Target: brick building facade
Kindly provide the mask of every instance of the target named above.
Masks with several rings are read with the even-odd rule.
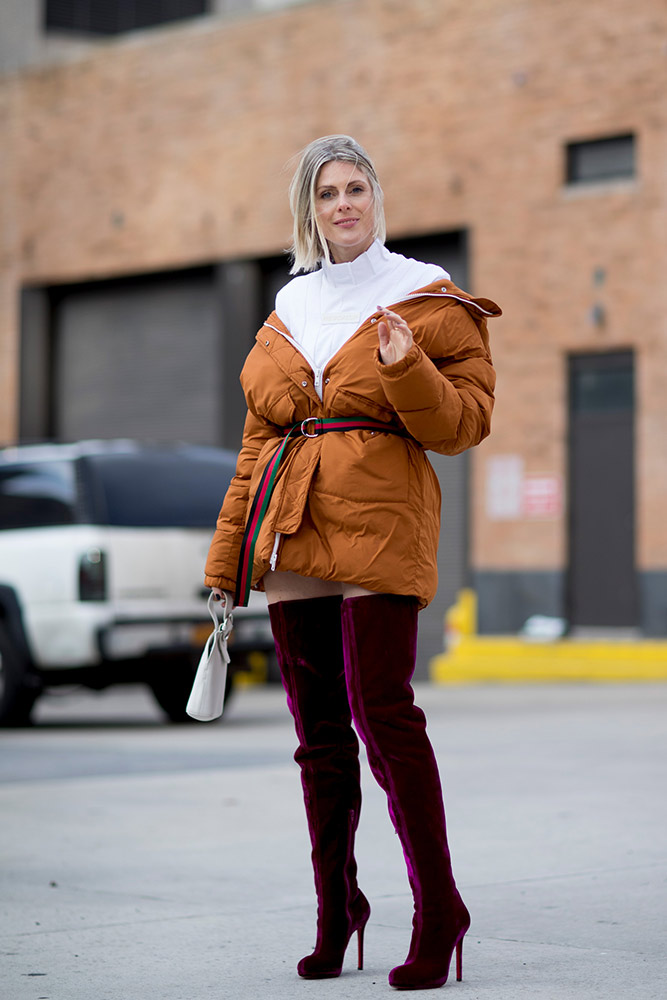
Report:
[[[493,433],[465,462],[437,469],[445,486],[444,521],[449,547],[442,569],[457,563],[431,619],[433,644],[450,590],[471,582],[480,595],[480,624],[484,631],[513,631],[532,613],[564,616],[579,629],[622,626],[646,634],[667,635],[667,363],[667,184],[667,10],[659,0],[539,0],[401,0],[324,0],[263,12],[207,17],[115,38],[0,78],[0,442],[98,431],[95,408],[124,349],[161,358],[156,385],[144,376],[146,405],[141,413],[133,394],[102,414],[110,436],[135,430],[159,436],[160,426],[214,443],[236,444],[242,406],[235,383],[241,360],[286,268],[280,258],[291,229],[286,194],[292,156],[312,137],[338,131],[355,135],[374,155],[385,191],[389,236],[395,244],[451,264],[452,276],[502,304],[505,316],[492,324],[492,345],[499,378]],[[164,387],[172,384],[175,397],[208,401],[199,411],[165,404]],[[154,332],[142,347],[131,324]]]

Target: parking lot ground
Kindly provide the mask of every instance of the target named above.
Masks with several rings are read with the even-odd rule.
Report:
[[[290,998],[362,998],[390,995],[386,972],[405,957],[410,935],[411,901],[400,848],[387,817],[384,797],[364,767],[364,806],[358,841],[359,880],[374,909],[366,933],[366,968],[356,972],[352,945],[340,980],[302,981],[295,974],[296,961],[314,945],[315,911],[308,842],[290,720],[278,687],[239,690],[224,722],[179,727],[164,725],[147,694],[122,688],[99,697],[75,693],[40,705],[33,729],[0,732],[0,996],[5,1000],[286,1000]],[[462,1000],[664,999],[667,994],[665,927],[667,923],[667,685],[590,685],[446,687],[417,685],[442,770],[456,876],[474,920],[464,946],[464,982],[450,981],[444,989]]]

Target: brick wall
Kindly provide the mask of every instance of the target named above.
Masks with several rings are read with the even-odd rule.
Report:
[[[356,136],[374,154],[385,189],[390,236],[405,236],[464,227],[470,231],[472,290],[498,300],[506,315],[491,326],[500,387],[493,435],[474,455],[473,561],[483,567],[558,568],[565,562],[565,519],[496,522],[486,519],[484,488],[487,462],[492,455],[521,454],[528,472],[566,476],[565,351],[634,346],[638,363],[638,560],[644,568],[667,566],[667,455],[663,444],[667,401],[666,165],[667,159],[667,11],[660,0],[541,0],[333,0],[245,18],[204,21],[112,41],[85,59],[0,81],[0,122],[12,155],[1,158],[0,257],[0,440],[11,441],[16,431],[17,287],[22,283],[69,281],[276,253],[290,241],[290,221],[286,199],[290,156],[314,136],[343,130]],[[639,179],[580,192],[563,189],[563,142],[631,131],[638,135]],[[590,308],[599,300],[608,317],[601,329],[590,324]],[[603,286],[592,279],[599,268],[606,272]]]

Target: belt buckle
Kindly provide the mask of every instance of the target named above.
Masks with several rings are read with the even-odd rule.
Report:
[[[304,419],[301,423],[301,434],[306,437],[311,438],[315,438],[319,436],[317,432],[313,433],[309,433],[305,428],[305,425],[311,422],[319,423],[319,418],[313,416]]]

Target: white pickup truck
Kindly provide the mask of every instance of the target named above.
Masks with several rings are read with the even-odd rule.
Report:
[[[191,445],[150,446],[128,441],[91,441],[72,444],[29,445],[0,450],[0,726],[27,724],[35,701],[46,688],[75,683],[95,689],[132,681],[147,684],[170,720],[186,722],[185,706],[202,645],[212,626],[206,608],[203,567],[217,513],[235,467],[236,453]],[[262,594],[253,593],[249,608],[237,609],[230,647],[233,668],[242,669],[250,652],[272,655],[273,645],[266,603]],[[231,690],[235,670],[230,670],[228,683]]]

